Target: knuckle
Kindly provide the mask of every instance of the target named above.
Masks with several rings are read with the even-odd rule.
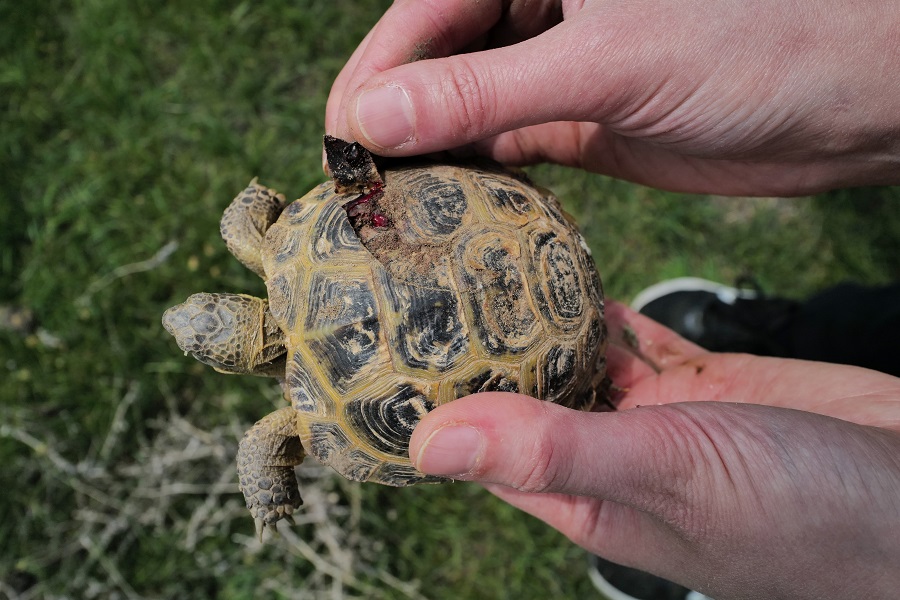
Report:
[[[668,407],[664,414],[665,424],[658,424],[659,436],[666,441],[658,450],[657,464],[667,464],[667,477],[658,481],[657,485],[649,489],[651,493],[643,502],[649,512],[657,515],[674,530],[679,532],[684,539],[696,541],[705,538],[716,525],[710,511],[715,512],[720,499],[741,496],[740,482],[751,480],[753,475],[743,472],[744,459],[732,460],[740,456],[747,456],[752,452],[750,447],[739,448],[733,443],[739,436],[741,424],[720,421],[721,415],[713,417],[693,406],[676,405]],[[711,503],[706,490],[716,490]]]
[[[455,130],[477,135],[484,133],[485,127],[489,120],[489,79],[481,78],[470,62],[460,57],[455,62],[453,67],[442,80],[442,93],[446,99],[448,125]]]
[[[564,488],[567,477],[565,443],[560,437],[553,435],[553,431],[560,431],[560,429],[549,426],[550,420],[546,418],[542,421],[546,424],[541,426],[537,430],[531,446],[531,451],[523,456],[523,463],[514,486],[518,490],[531,493],[541,493],[559,490]]]

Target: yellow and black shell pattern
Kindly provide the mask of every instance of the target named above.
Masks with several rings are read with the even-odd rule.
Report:
[[[399,486],[440,479],[422,475],[408,461],[409,437],[420,418],[436,406],[482,390],[519,392],[574,408],[589,409],[604,391],[606,337],[601,282],[583,238],[550,193],[532,185],[525,176],[494,167],[481,168],[428,164],[386,170],[382,208],[391,226],[382,231],[356,231],[347,212],[347,197],[335,194],[332,181],[323,184],[289,205],[266,233],[262,254],[271,312],[286,335],[287,359],[284,392],[298,413],[298,433],[305,450],[349,479]]]

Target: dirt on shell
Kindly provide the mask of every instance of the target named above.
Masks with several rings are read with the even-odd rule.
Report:
[[[448,284],[443,281],[452,251],[452,245],[446,241],[434,243],[425,239],[409,226],[408,204],[410,200],[392,186],[387,185],[361,203],[353,200],[345,205],[352,226],[361,242],[374,257],[381,263],[394,278],[411,283],[431,286]]]

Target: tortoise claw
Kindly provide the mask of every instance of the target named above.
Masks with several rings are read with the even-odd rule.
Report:
[[[292,525],[296,524],[292,514],[296,506],[289,504],[283,504],[276,506],[270,506],[266,509],[259,506],[251,507],[251,512],[255,512],[254,520],[256,535],[260,542],[262,542],[265,530],[271,532],[272,536],[277,537],[279,534],[277,527],[277,522],[283,520]],[[302,503],[303,502],[298,502],[298,506]]]
[[[258,517],[254,518],[256,537],[261,544],[263,541],[265,531],[269,531],[272,537],[279,537],[280,533],[277,528],[277,524],[279,520],[284,520],[291,525],[297,524],[291,514],[285,514],[284,515],[273,520],[268,520],[265,518]]]

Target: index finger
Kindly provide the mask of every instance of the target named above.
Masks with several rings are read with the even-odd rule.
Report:
[[[499,0],[475,2],[468,0],[437,1],[429,0],[401,0],[392,5],[364,39],[336,79],[329,96],[326,108],[326,132],[346,140],[351,135],[346,121],[347,99],[371,76],[403,64],[429,58],[445,57],[465,48],[488,32],[500,19],[503,13],[503,3]]]

